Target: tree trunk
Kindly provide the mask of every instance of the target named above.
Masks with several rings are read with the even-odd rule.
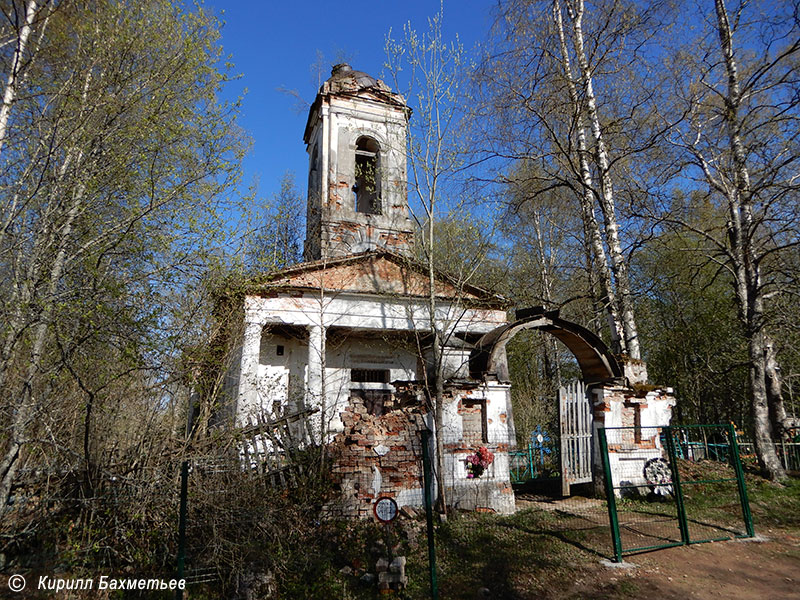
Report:
[[[559,0],[553,0],[553,17],[559,36],[562,67],[567,84],[576,124],[579,163],[582,192],[579,196],[586,240],[592,252],[603,295],[602,300],[608,319],[612,348],[616,354],[628,353],[622,326],[617,307],[617,301],[605,251],[594,210],[593,182],[589,165],[586,137],[577,89],[574,81],[565,37]]]
[[[428,225],[428,249],[429,319],[433,341],[433,367],[432,371],[433,379],[433,394],[428,393],[429,397],[433,396],[434,421],[436,454],[435,469],[435,476],[437,484],[437,491],[436,510],[441,514],[446,514],[447,507],[446,500],[444,458],[444,445],[442,437],[444,429],[443,418],[444,410],[443,343],[436,318],[436,283],[434,261],[434,204],[436,187],[431,190]]]
[[[32,23],[38,8],[36,0],[29,0],[25,12],[25,20],[17,35],[16,46],[10,72],[9,72],[4,90],[2,106],[0,106],[0,153],[6,141],[8,124],[11,108],[15,100],[17,89],[17,82],[20,75],[22,60],[32,28]]]
[[[599,199],[605,222],[605,233],[619,300],[624,339],[624,346],[630,358],[641,359],[637,328],[634,316],[630,283],[628,278],[627,267],[619,235],[619,228],[617,223],[613,187],[609,169],[609,160],[597,109],[590,68],[585,54],[582,26],[582,18],[584,9],[583,0],[577,0],[574,4],[567,0],[567,6],[569,15],[573,26],[574,42],[585,98],[587,114],[595,144],[595,156],[601,188]]]
[[[766,388],[770,418],[771,425],[774,437],[783,437],[787,428],[788,422],[788,417],[785,408],[782,391],[782,380],[778,363],[772,340],[768,335],[764,335],[765,363],[765,374]]]
[[[49,282],[44,307],[36,325],[33,345],[31,349],[27,372],[18,400],[15,404],[11,426],[11,438],[0,465],[0,506],[5,507],[15,479],[19,463],[20,454],[26,440],[26,430],[37,409],[37,401],[33,389],[36,376],[41,367],[41,360],[50,327],[50,323],[55,304],[55,297],[67,259],[66,250],[72,232],[74,220],[78,213],[83,196],[83,188],[75,192],[72,204],[66,218],[66,222],[60,231],[59,239],[60,247],[50,270]]]
[[[65,212],[58,215],[57,208],[60,204],[60,199],[51,194],[42,218],[42,224],[34,244],[34,249],[56,245],[56,254],[48,266],[44,250],[39,257],[35,252],[29,259],[27,276],[15,288],[19,287],[31,303],[34,299],[34,290],[40,277],[32,275],[37,272],[46,278],[47,286],[38,300],[40,310],[33,325],[33,340],[28,361],[28,368],[18,396],[11,394],[12,415],[10,440],[0,464],[0,506],[5,507],[16,477],[20,455],[26,440],[26,429],[36,412],[37,402],[34,392],[35,378],[41,370],[41,360],[50,327],[59,285],[69,258],[67,254],[72,238],[76,219],[84,208],[85,185],[78,181]],[[81,164],[85,153],[81,148],[73,147],[66,152],[64,160],[58,168],[58,176],[53,194],[65,193],[65,182],[69,169]],[[19,340],[12,325],[4,350],[3,362],[0,366],[0,390],[6,385],[5,378],[12,359],[12,348]],[[84,78],[82,93],[83,108],[87,107],[89,85],[91,81],[91,70]],[[26,303],[15,307],[15,313],[11,321],[24,321],[24,311],[30,309]],[[89,171],[89,165],[84,165],[82,170]]]
[[[786,474],[782,464],[775,450],[770,419],[766,381],[766,364],[765,351],[762,335],[756,334],[749,339],[750,377],[751,391],[753,395],[752,402],[752,416],[754,424],[754,438],[756,452],[760,468],[765,476],[774,480],[784,479]]]
[[[744,323],[749,348],[751,402],[757,458],[763,474],[772,480],[786,478],[785,471],[777,456],[773,442],[767,387],[767,362],[763,331],[764,321],[760,266],[754,246],[756,223],[753,212],[749,173],[741,133],[739,110],[741,99],[737,65],[734,56],[731,31],[726,8],[723,0],[715,0],[718,33],[728,81],[724,115],[733,159],[735,187],[728,193],[729,213],[729,239],[733,256],[740,315]]]

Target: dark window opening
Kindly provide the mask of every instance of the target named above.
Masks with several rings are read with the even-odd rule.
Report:
[[[351,390],[351,396],[362,401],[368,414],[374,416],[382,416],[388,408],[391,401],[391,393],[384,390]]]
[[[319,158],[317,145],[315,144],[312,150],[310,158],[310,166],[308,180],[308,188],[309,192],[316,191],[318,186],[319,166],[318,164]]]
[[[283,356],[284,354],[284,346],[282,345],[277,345],[277,350],[276,348],[277,356]]]
[[[380,197],[380,147],[374,139],[367,137],[362,137],[357,140],[355,154],[355,181],[353,188],[356,212],[370,214],[381,214]]]
[[[390,371],[387,369],[351,369],[351,382],[376,383],[389,383]]]

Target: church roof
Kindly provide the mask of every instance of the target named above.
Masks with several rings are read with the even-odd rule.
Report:
[[[322,84],[310,109],[304,133],[304,139],[308,144],[311,128],[323,98],[329,96],[356,97],[393,106],[399,109],[408,110],[403,96],[392,91],[390,87],[381,80],[373,77],[362,71],[354,70],[349,64],[341,63],[333,66],[331,77]]]
[[[366,89],[375,88],[387,92],[391,92],[391,88],[382,81],[373,77],[362,71],[353,70],[351,66],[345,63],[341,63],[333,66],[331,76],[321,88],[320,93],[325,91],[334,93],[349,92],[356,92]]]
[[[428,297],[429,283],[426,267],[419,262],[384,249],[378,249],[350,255],[301,263],[267,275],[263,278],[251,280],[246,287],[248,295],[270,295],[285,291],[307,291],[323,289],[329,291],[411,297]],[[508,299],[476,286],[460,282],[444,273],[436,272],[436,297],[445,300],[458,299],[467,304],[483,306],[500,309],[508,306]]]

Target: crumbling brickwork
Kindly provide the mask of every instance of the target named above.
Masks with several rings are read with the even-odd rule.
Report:
[[[367,408],[359,398],[352,398],[349,406],[342,415],[344,430],[334,439],[335,459],[333,470],[334,477],[342,492],[340,509],[346,516],[371,517],[375,499],[380,496],[394,497],[400,507],[409,504],[418,506],[422,504],[422,465],[421,430],[425,426],[419,406],[400,406],[400,402],[395,399],[390,405],[384,407],[384,414],[377,416],[368,414]]]

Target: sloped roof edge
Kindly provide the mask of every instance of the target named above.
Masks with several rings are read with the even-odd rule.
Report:
[[[409,268],[420,274],[427,276],[427,267],[414,259],[398,254],[386,249],[374,249],[355,254],[300,263],[266,274],[262,281],[251,281],[247,288],[249,293],[257,293],[261,290],[285,286],[275,286],[270,284],[275,280],[293,275],[331,268],[370,260],[383,258],[403,267]],[[438,280],[449,284],[458,289],[462,289],[483,301],[500,308],[505,308],[511,305],[507,298],[480,287],[466,283],[460,283],[456,278],[437,270],[434,275]]]

